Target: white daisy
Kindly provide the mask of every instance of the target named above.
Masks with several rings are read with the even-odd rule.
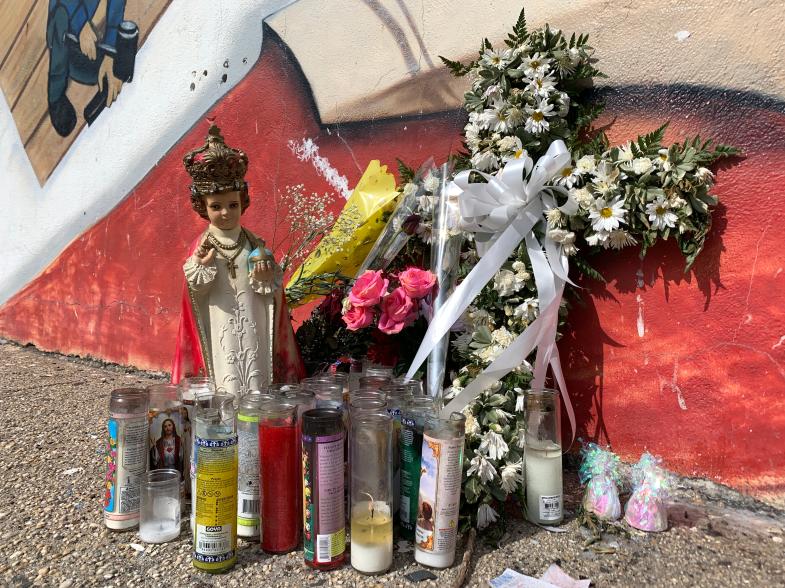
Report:
[[[489,150],[481,151],[474,154],[471,159],[472,166],[479,171],[488,171],[498,169],[498,160],[495,154]]]
[[[578,189],[570,189],[570,193],[571,197],[575,200],[582,209],[588,209],[593,201],[594,199],[589,190],[586,187]]]
[[[601,194],[605,196],[609,195],[616,187],[616,181],[620,173],[619,170],[608,161],[602,161],[597,164],[593,173],[592,183],[597,191]]]
[[[664,196],[659,196],[655,202],[647,204],[646,209],[649,221],[653,224],[654,228],[661,230],[667,228],[674,228],[678,219],[677,215],[670,211],[670,203],[666,200]]]
[[[654,163],[664,171],[670,171],[672,166],[669,157],[669,150],[664,148],[658,150],[658,156],[654,159]]]
[[[642,175],[650,171],[654,168],[654,165],[650,159],[646,157],[640,157],[621,165],[625,171],[631,171],[638,175]]]
[[[497,473],[495,468],[485,456],[480,454],[475,449],[475,457],[471,459],[469,468],[467,471],[467,477],[476,474],[482,483],[486,483],[491,481],[496,477]]]
[[[581,60],[581,55],[580,51],[577,47],[573,47],[568,50],[568,54],[573,65],[576,67]]]
[[[525,126],[525,130],[533,134],[540,134],[549,129],[549,125],[547,118],[555,116],[553,110],[553,106],[546,101],[541,101],[536,108],[534,108],[527,106],[525,111],[529,114],[529,118],[526,121]]]
[[[492,99],[501,98],[502,94],[501,88],[499,84],[492,84],[483,92],[482,97],[484,99]]]
[[[629,141],[623,145],[619,147],[618,161],[623,162],[631,162],[634,158],[634,154],[632,150],[630,142]]]
[[[519,126],[524,123],[526,118],[526,114],[524,110],[516,106],[510,106],[507,110],[507,120],[509,125],[513,128]]]
[[[598,231],[586,237],[586,241],[590,246],[603,245],[609,240],[610,233],[606,231]]]
[[[713,183],[714,178],[714,174],[708,169],[704,167],[699,167],[695,173],[697,179],[702,183],[711,186]]]
[[[524,404],[525,396],[523,390],[520,388],[514,388],[514,390],[517,394],[515,412],[524,412]]]
[[[555,184],[565,186],[568,188],[572,188],[581,176],[581,171],[576,167],[574,167],[570,164],[561,169],[555,178]]]
[[[593,172],[596,164],[594,155],[586,155],[577,160],[575,167],[581,175],[582,174]]]
[[[499,408],[495,408],[494,411],[499,424],[503,426],[507,424],[511,420],[513,419],[513,415],[510,413]]]
[[[475,416],[471,412],[468,406],[462,412],[466,418],[465,425],[465,432],[467,436],[472,437],[477,435],[481,432],[481,428]],[[454,385],[453,388],[457,388]]]
[[[564,221],[563,218],[563,213],[557,208],[551,208],[546,211],[545,216],[549,227],[556,228],[562,225]]]
[[[440,179],[437,175],[429,174],[427,178],[424,181],[424,187],[428,192],[435,193],[439,189],[440,185]]]
[[[499,150],[505,152],[514,152],[521,149],[522,145],[521,140],[517,137],[513,135],[509,135],[501,138],[496,144]]]
[[[523,70],[525,76],[531,78],[538,74],[542,75],[548,71],[551,60],[538,52],[529,57],[524,57],[521,64],[518,69]]]
[[[490,459],[495,460],[501,459],[508,453],[509,449],[503,437],[499,434],[493,431],[488,431],[483,437],[478,451],[486,453]]]
[[[514,272],[502,268],[494,277],[493,288],[498,292],[501,297],[507,297],[511,296],[521,289],[524,285]]]
[[[625,230],[618,229],[610,232],[609,238],[606,242],[612,249],[620,249],[627,246],[637,244],[637,241]]]
[[[522,469],[522,460],[518,460],[517,462],[509,463],[503,466],[501,472],[501,481],[500,485],[503,490],[508,493],[515,492],[520,484],[523,482]]]
[[[512,49],[507,49],[502,51],[498,51],[493,49],[485,49],[485,50],[481,59],[481,63],[489,67],[493,67],[497,69],[502,70],[506,68],[512,58]]]
[[[483,110],[481,119],[485,128],[501,133],[505,133],[512,129],[509,119],[508,112],[508,104],[502,101],[495,101],[492,108]]]
[[[530,80],[526,89],[530,91],[535,95],[544,98],[548,97],[555,89],[555,83],[556,81],[551,74],[546,75],[544,74],[535,74]]]
[[[407,182],[404,186],[402,191],[404,196],[405,197],[415,193],[417,189],[417,185],[411,182]]]
[[[531,297],[526,299],[514,310],[514,318],[522,318],[528,321],[532,321],[537,317],[539,308],[539,302],[537,298]]]
[[[489,504],[484,503],[479,506],[477,516],[477,526],[478,530],[483,530],[491,524],[497,522],[498,514]]]
[[[610,202],[601,197],[595,200],[590,209],[589,216],[592,221],[592,228],[596,231],[610,231],[618,228],[621,222],[626,222],[624,218],[627,211],[624,208],[624,202],[621,198],[617,198]]]
[[[435,196],[423,195],[418,198],[418,212],[428,215],[432,213],[434,208],[435,200]]]
[[[569,111],[570,105],[571,103],[570,98],[565,92],[559,93],[559,98],[558,102],[559,106],[557,113],[559,117],[566,117]]]

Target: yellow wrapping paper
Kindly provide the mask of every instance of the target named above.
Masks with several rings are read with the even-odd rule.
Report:
[[[387,172],[387,165],[381,165],[379,160],[372,160],[348,200],[330,232],[292,275],[287,288],[302,280],[322,274],[338,273],[348,276],[354,276],[386,224],[388,216],[396,206],[398,194],[394,176]],[[291,306],[298,306],[316,298],[316,294],[305,297]]]

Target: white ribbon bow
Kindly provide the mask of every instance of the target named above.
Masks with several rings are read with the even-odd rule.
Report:
[[[539,316],[475,379],[443,408],[442,417],[461,410],[486,389],[523,363],[528,355],[537,347],[532,388],[542,388],[549,364],[552,369],[566,406],[574,437],[575,431],[575,416],[567,391],[555,341],[559,307],[565,283],[569,283],[567,257],[556,242],[546,235],[541,246],[532,230],[548,209],[555,208],[568,215],[576,214],[579,205],[570,196],[563,206],[557,207],[553,192],[565,190],[545,186],[556,174],[571,162],[571,156],[564,143],[557,139],[536,163],[527,155],[509,162],[493,176],[472,170],[459,173],[448,188],[448,194],[458,194],[462,229],[473,233],[481,259],[433,318],[406,376],[411,379],[429,354],[485,286],[490,281],[521,242],[525,241],[532,266],[538,294]],[[469,183],[471,173],[479,173],[488,183]]]

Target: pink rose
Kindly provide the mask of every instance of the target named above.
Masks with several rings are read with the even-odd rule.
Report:
[[[403,287],[399,287],[383,299],[381,304],[382,312],[378,323],[379,330],[387,334],[393,334],[398,333],[405,327],[411,324],[417,318],[418,312],[417,306],[414,302],[406,293]]]
[[[410,267],[399,274],[398,278],[407,295],[418,300],[429,294],[436,282],[436,276],[428,270],[424,270],[414,267]]]
[[[382,271],[374,271],[368,270],[359,277],[354,284],[348,296],[350,302],[353,306],[364,307],[368,307],[376,305],[386,293],[390,281],[383,277]]]
[[[364,328],[370,325],[373,321],[375,314],[372,308],[361,306],[350,306],[350,307],[343,316],[343,320],[346,324],[348,329],[354,331]]]

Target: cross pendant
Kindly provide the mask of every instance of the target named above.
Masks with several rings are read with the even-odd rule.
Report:
[[[236,278],[236,269],[238,269],[238,267],[232,260],[228,260],[227,262],[227,266],[228,272],[231,278],[234,279]]]

